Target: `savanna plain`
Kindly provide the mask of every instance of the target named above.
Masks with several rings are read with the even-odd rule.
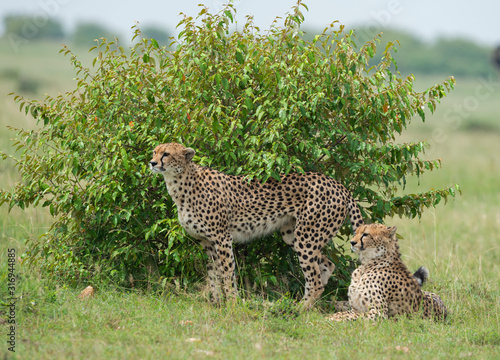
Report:
[[[500,305],[499,301],[500,227],[500,77],[487,78],[458,78],[456,87],[424,124],[418,118],[397,141],[408,142],[428,139],[431,146],[425,155],[429,158],[442,158],[442,168],[426,174],[419,180],[410,178],[404,192],[410,193],[459,184],[462,194],[425,212],[421,219],[386,219],[387,225],[397,225],[403,259],[412,271],[422,265],[430,270],[431,278],[424,289],[438,293],[449,307],[449,318],[444,322],[410,319],[332,323],[324,318],[333,311],[331,294],[325,296],[322,306],[296,316],[280,316],[265,302],[249,299],[217,308],[211,305],[200,291],[165,286],[162,290],[146,291],[99,285],[94,298],[83,301],[77,297],[86,284],[75,288],[63,282],[48,279],[36,268],[30,268],[21,260],[28,239],[35,239],[49,229],[51,217],[44,208],[10,209],[4,205],[0,209],[0,295],[4,306],[0,307],[0,351],[2,358],[25,359],[146,359],[169,358],[260,359],[356,359],[364,358],[459,359],[500,359]],[[10,139],[17,136],[5,126],[34,128],[34,120],[20,113],[9,92],[36,91],[26,96],[43,100],[43,93],[62,93],[76,87],[69,59],[57,54],[60,47],[56,44],[44,43],[26,45],[15,55],[2,41],[0,71],[0,148],[13,155]],[[7,279],[8,249],[16,249],[16,340],[15,353],[8,351],[8,304]],[[2,188],[9,188],[20,179],[12,163],[0,160],[0,182]],[[440,77],[417,76],[417,86],[423,89],[454,74],[445,74]],[[86,61],[91,57],[83,50],[78,52]]]

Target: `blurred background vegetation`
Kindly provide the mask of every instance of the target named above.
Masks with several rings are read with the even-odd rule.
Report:
[[[423,264],[431,270],[430,288],[441,295],[450,308],[452,316],[448,326],[428,332],[433,338],[420,348],[424,349],[434,342],[444,349],[445,355],[476,358],[490,358],[487,352],[498,348],[500,250],[498,239],[500,228],[500,195],[499,189],[500,167],[500,79],[493,63],[494,48],[462,38],[442,38],[427,42],[411,34],[393,29],[381,29],[383,42],[398,40],[401,48],[395,56],[400,73],[415,75],[417,88],[421,91],[451,75],[457,78],[456,89],[445,98],[432,116],[428,114],[426,122],[414,121],[400,142],[428,139],[431,145],[427,152],[428,158],[443,158],[443,168],[427,174],[420,181],[409,179],[406,192],[417,192],[424,188],[442,188],[454,183],[460,184],[463,194],[455,200],[425,213],[420,220],[387,219],[387,224],[395,224],[404,238],[400,243],[404,260],[412,270]],[[5,30],[0,43],[0,149],[15,156],[10,139],[16,135],[6,127],[33,129],[36,125],[32,117],[24,115],[8,93],[13,92],[35,99],[43,99],[46,93],[56,96],[76,88],[74,69],[67,57],[58,54],[62,43],[68,44],[86,66],[90,66],[95,53],[89,54],[88,49],[98,37],[118,37],[126,48],[129,39],[122,39],[121,34],[98,23],[79,23],[68,33],[57,19],[52,19],[43,27],[31,32],[28,39],[22,26],[31,15],[12,14],[2,18]],[[60,343],[51,344],[49,339],[57,339],[61,332],[54,326],[42,326],[44,313],[57,314],[62,303],[72,303],[74,296],[61,291],[39,287],[39,276],[19,266],[24,283],[19,307],[26,315],[25,337],[35,339],[37,345],[20,345],[34,348],[41,344],[54,350],[60,348]],[[24,211],[15,208],[10,211],[5,205],[0,208],[0,265],[5,268],[7,247],[15,247],[21,256],[27,239],[34,239],[47,231],[53,221],[47,209],[31,208]],[[11,162],[0,160],[0,181],[2,188],[9,188],[21,178]],[[158,25],[140,24],[143,33],[154,38],[162,45],[167,45],[171,30]],[[371,337],[379,339],[370,332],[370,336],[330,336],[327,340],[329,346],[334,339],[360,341],[349,348],[362,348]],[[359,45],[376,36],[377,31],[366,31],[361,24],[358,29]],[[81,316],[89,321],[87,330],[107,327],[95,325],[94,320],[102,317],[98,316]],[[309,40],[321,31],[305,29]],[[309,334],[301,340],[309,352],[314,346],[305,341]],[[139,330],[130,332],[131,336],[140,332],[140,322],[130,325]],[[158,315],[146,313],[144,324]],[[377,343],[364,348],[369,350],[383,348]],[[141,314],[146,310],[140,299],[137,306]],[[75,344],[66,340],[68,350],[70,354]],[[422,334],[421,328],[410,331],[415,333],[414,339]],[[71,311],[80,317],[80,305]],[[62,314],[61,324],[70,324]],[[338,246],[348,248],[343,242],[336,240]],[[95,341],[85,343],[90,350]],[[48,294],[54,310],[47,303]],[[180,318],[172,318],[176,325]],[[183,338],[178,342],[185,347]],[[133,306],[127,302],[127,310]]]
[[[440,38],[431,42],[422,40],[410,33],[396,29],[367,27],[361,25],[355,28],[360,45],[382,33],[383,42],[397,40],[404,50],[396,57],[401,74],[450,75],[457,77],[467,77],[488,76],[494,73],[492,54],[493,55],[494,48],[463,38]],[[49,18],[43,26],[37,26],[32,22],[36,15],[23,15],[9,14],[2,19],[4,27],[4,40],[10,40],[10,42],[38,41],[55,42],[59,44],[63,42],[70,46],[87,48],[93,45],[94,40],[102,37],[110,39],[117,38],[122,39],[119,33],[98,22],[79,22],[72,31],[65,31],[62,22],[56,18]],[[173,31],[161,25],[151,24],[141,25],[139,26],[145,37],[156,39],[161,45],[167,45]],[[321,29],[302,29],[306,32],[305,40],[312,40],[316,34],[321,33]],[[372,61],[378,63],[380,58],[376,58]]]
[[[494,48],[461,38],[441,38],[434,41],[424,41],[409,33],[393,29],[377,29],[361,25],[355,29],[359,45],[381,34],[382,44],[391,41],[398,41],[400,50],[395,56],[399,71],[404,75],[412,73],[416,76],[416,85],[420,91],[451,76],[457,78],[456,90],[444,99],[434,115],[429,117],[427,123],[415,122],[409,127],[417,140],[423,135],[430,140],[429,157],[446,157],[451,138],[456,135],[500,136],[500,126],[498,106],[498,74],[493,61]],[[32,14],[9,14],[3,17],[4,32],[0,42],[0,93],[5,94],[12,92],[35,99],[42,99],[45,93],[55,96],[75,88],[73,67],[68,60],[58,53],[63,42],[68,45],[86,66],[90,66],[95,55],[87,51],[99,37],[121,38],[120,34],[104,25],[93,22],[78,22],[71,32],[65,30],[61,21],[56,18],[49,18],[43,26],[26,27],[36,16]],[[20,113],[12,98],[4,96],[0,104],[0,147],[8,153],[13,153],[9,139],[13,135],[7,131],[6,126],[32,128],[36,126],[33,119]],[[145,36],[155,38],[160,45],[167,46],[173,31],[161,25],[151,24],[139,25]],[[8,162],[0,162],[2,184],[6,187],[17,180],[16,170],[8,168]],[[321,30],[305,29],[305,40],[311,40]],[[436,185],[436,187],[457,183],[465,183],[459,178],[449,178],[446,183]],[[127,47],[129,38],[120,43]],[[499,169],[492,167],[493,173]],[[2,216],[8,216],[5,211]],[[374,63],[380,60],[375,58]]]
[[[36,15],[22,15],[10,14],[3,17],[4,33],[4,37],[12,41],[22,41],[27,39],[35,41],[43,40],[50,41],[64,42],[70,45],[80,47],[92,47],[94,39],[103,37],[108,39],[121,38],[120,34],[104,25],[94,21],[85,21],[77,23],[73,30],[69,32],[65,31],[62,22],[56,18],[50,18],[39,26],[35,23]],[[166,44],[170,36],[172,36],[171,31],[161,25],[148,24],[140,27],[146,37],[155,38],[160,44]]]
[[[427,122],[416,121],[410,125],[410,132],[399,140],[407,142],[428,139],[431,145],[427,152],[429,158],[443,158],[444,169],[427,175],[420,181],[424,188],[443,188],[455,183],[462,185],[464,198],[487,199],[492,206],[500,203],[498,195],[491,196],[494,179],[499,175],[498,158],[489,154],[481,154],[478,149],[498,149],[497,141],[500,134],[500,125],[498,107],[498,75],[493,62],[494,48],[478,44],[470,40],[459,38],[442,38],[431,42],[422,40],[408,33],[392,29],[376,29],[360,26],[355,29],[359,45],[380,35],[382,44],[392,41],[399,41],[399,50],[395,56],[399,71],[404,75],[415,74],[417,90],[421,91],[451,76],[457,77],[457,88],[445,99],[432,116],[428,113]],[[6,94],[13,92],[34,99],[43,99],[45,93],[55,96],[75,88],[74,70],[68,59],[58,54],[62,43],[67,43],[85,66],[90,66],[95,54],[87,51],[99,37],[121,38],[114,30],[98,23],[84,22],[77,24],[71,32],[66,32],[61,22],[54,18],[49,19],[44,26],[36,28],[27,40],[26,25],[35,16],[10,14],[4,17],[4,36],[0,40],[0,92]],[[11,232],[24,234],[13,237],[23,245],[23,238],[38,236],[50,226],[51,219],[44,209],[32,209],[28,213],[14,209],[8,216],[8,209],[2,205],[0,215],[3,238]],[[0,104],[0,148],[10,154],[14,154],[10,139],[14,134],[8,131],[6,126],[29,129],[36,127],[34,120],[20,112],[12,97],[3,97]],[[158,25],[148,24],[140,27],[145,37],[155,38],[161,46],[168,46],[172,31]],[[18,173],[8,161],[1,161],[0,166],[0,179],[4,188],[8,188],[20,179]],[[321,30],[305,29],[305,40],[311,40]],[[418,183],[409,180],[409,191],[422,191]],[[472,154],[482,160],[465,163],[459,161]],[[500,223],[500,214],[493,212],[492,216],[498,227]],[[30,223],[22,224],[22,231],[17,225],[19,219],[27,219]],[[481,146],[471,144],[472,139],[477,139]],[[126,47],[130,45],[126,39],[120,43]],[[483,166],[475,171],[467,170],[471,167]],[[446,162],[447,157],[454,159],[451,164]],[[470,144],[474,149],[467,149],[464,144]],[[372,62],[379,62],[379,57]],[[457,152],[463,157],[456,157]],[[483,175],[488,168],[488,175]]]

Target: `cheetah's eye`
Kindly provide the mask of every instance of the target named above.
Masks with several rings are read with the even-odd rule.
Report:
[[[165,157],[169,156],[169,155],[166,151],[162,156],[162,158]]]

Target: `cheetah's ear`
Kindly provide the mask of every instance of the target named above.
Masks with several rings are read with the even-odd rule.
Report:
[[[190,161],[194,156],[196,151],[191,148],[186,148],[185,150],[184,148],[184,153],[186,161]]]
[[[388,227],[388,231],[389,231],[391,238],[393,235],[394,237],[397,231],[397,227],[395,226],[391,226],[393,227]]]

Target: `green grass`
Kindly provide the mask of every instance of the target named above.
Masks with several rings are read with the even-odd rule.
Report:
[[[305,313],[292,320],[273,316],[268,307],[253,301],[215,308],[196,295],[161,293],[140,293],[110,289],[98,289],[96,298],[84,301],[77,299],[77,290],[56,287],[42,280],[25,279],[23,298],[18,302],[19,339],[16,351],[20,358],[52,359],[83,358],[95,358],[138,359],[209,357],[218,358],[292,358],[359,358],[363,356],[388,357],[410,356],[414,358],[441,358],[468,357],[485,359],[494,358],[500,343],[498,332],[498,314],[491,311],[496,305],[495,295],[480,285],[454,284],[451,292],[448,286],[440,286],[440,292],[452,303],[450,320],[444,324],[418,319],[393,321],[338,323],[326,322],[323,314],[316,310]],[[452,292],[459,296],[455,299],[448,299]]]
[[[452,125],[444,115],[471,99],[481,83],[479,79],[458,79],[456,89],[433,116],[429,115],[424,125],[416,121],[400,141],[430,140],[433,146],[426,154],[431,158],[442,158],[444,168],[424,175],[419,183],[410,178],[406,192],[416,192],[460,183],[463,194],[447,204],[428,211],[419,219],[387,219],[388,224],[395,224],[404,238],[400,242],[404,260],[412,270],[424,264],[431,271],[431,280],[425,288],[441,295],[450,310],[450,318],[444,323],[412,319],[374,322],[331,323],[324,318],[331,310],[326,299],[321,308],[302,314],[296,318],[277,315],[272,306],[255,299],[215,308],[206,301],[201,291],[178,289],[168,284],[159,292],[143,292],[121,289],[110,284],[97,287],[95,298],[85,301],[76,298],[83,288],[73,288],[62,282],[47,279],[36,270],[17,262],[17,337],[15,354],[8,353],[6,343],[7,325],[0,321],[0,357],[23,359],[64,359],[97,358],[120,359],[191,358],[259,358],[293,359],[328,358],[334,359],[379,358],[446,359],[453,358],[498,359],[500,344],[499,298],[500,228],[500,194],[497,183],[500,176],[498,104],[498,87],[470,113],[462,113],[459,126]],[[8,45],[0,42],[0,78],[9,68],[11,73],[24,72],[41,82],[38,94],[27,95],[41,99],[43,91],[53,94],[71,89],[74,84],[68,59],[58,54],[59,44],[30,44],[17,55],[9,53]],[[26,248],[26,239],[36,238],[50,227],[50,217],[44,209],[13,210],[9,213],[4,205],[0,210],[0,297],[5,302],[8,297],[6,284],[7,248],[15,248],[19,257]],[[6,130],[5,125],[32,128],[36,126],[30,118],[21,115],[10,97],[0,99],[0,147],[13,155],[8,138],[15,136]],[[20,179],[10,163],[0,161],[0,182],[5,189]],[[1,78],[0,94],[16,91],[17,78]],[[440,80],[422,77],[418,86],[429,85]],[[439,137],[436,129],[443,129]]]

